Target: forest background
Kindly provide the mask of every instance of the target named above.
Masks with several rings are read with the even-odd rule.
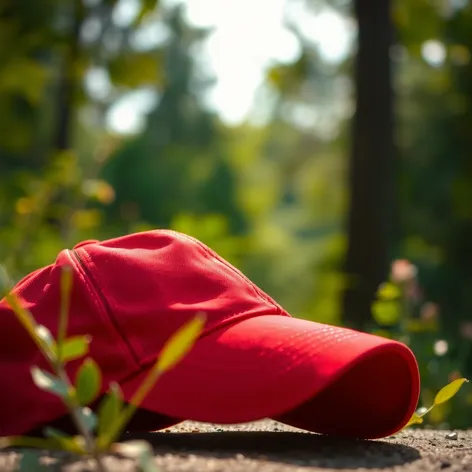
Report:
[[[429,405],[438,389],[458,376],[472,377],[472,113],[472,4],[464,0],[107,0],[1,0],[0,7],[0,259],[15,281],[40,266],[52,263],[60,250],[85,239],[103,239],[146,229],[171,228],[198,237],[239,268],[296,317],[358,328],[407,341],[418,357],[422,376],[421,404]],[[432,411],[425,424],[433,427],[472,428],[472,392],[466,387],[451,402]],[[407,299],[376,305],[377,289],[391,277],[406,277]]]

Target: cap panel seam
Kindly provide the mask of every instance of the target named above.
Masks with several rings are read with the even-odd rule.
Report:
[[[118,338],[121,342],[127,355],[131,357],[136,366],[141,365],[138,357],[124,335],[119,324],[114,318],[113,313],[106,297],[100,290],[96,280],[91,273],[87,266],[88,263],[95,268],[96,268],[92,260],[83,248],[81,252],[87,257],[87,264],[79,254],[77,250],[73,249],[70,251],[75,257],[70,259],[76,259],[76,264],[79,268],[79,272],[82,271],[83,275],[82,277],[87,288],[87,291],[101,309],[102,312],[105,316]]]
[[[197,244],[204,252],[206,257],[213,259],[217,261],[235,274],[251,288],[258,298],[265,302],[270,304],[276,310],[278,314],[284,313],[284,310],[273,300],[269,296],[264,294],[255,284],[240,271],[231,265],[222,258],[216,253],[197,239],[190,236],[182,233],[178,233],[171,230],[167,231],[178,234],[182,237],[187,239]]]

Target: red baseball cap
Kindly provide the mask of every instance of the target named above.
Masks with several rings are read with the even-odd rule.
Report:
[[[269,418],[313,432],[356,438],[379,438],[393,434],[405,426],[415,410],[419,395],[419,371],[414,355],[407,346],[399,342],[356,331],[295,318],[235,268],[197,239],[169,230],[153,230],[102,241],[86,241],[60,252],[54,263],[29,274],[15,286],[14,290],[24,307],[29,309],[38,323],[44,325],[56,336],[60,301],[60,281],[62,266],[69,265],[74,269],[68,335],[91,335],[90,354],[102,368],[104,393],[111,381],[118,381],[128,401],[146,376],[168,338],[199,311],[207,314],[205,329],[190,352],[176,367],[165,373],[140,406],[146,421],[133,421],[132,429],[156,430],[186,420],[230,424]],[[30,368],[34,365],[49,370],[45,360],[6,302],[0,301],[0,436],[26,434],[68,415],[63,405],[56,396],[38,389],[32,382]],[[80,360],[68,363],[68,373],[73,380]]]

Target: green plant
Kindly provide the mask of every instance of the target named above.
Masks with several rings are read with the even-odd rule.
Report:
[[[417,283],[417,268],[408,260],[401,259],[393,262],[389,279],[378,287],[376,300],[372,303],[372,314],[374,319],[382,328],[377,334],[395,338],[409,345],[418,355],[414,342],[418,342],[418,347],[433,345],[436,337],[437,327],[436,313],[431,310],[427,311],[424,307],[431,308],[428,304],[422,305],[422,313],[428,316],[416,317],[414,308],[421,300],[419,287]],[[457,377],[439,390],[429,408],[421,407],[414,413],[405,428],[417,424],[422,424],[425,416],[435,408],[446,403],[456,395],[464,383],[469,381],[465,378],[456,375]],[[427,372],[428,364],[424,359],[431,357],[427,354],[418,356],[421,372]]]
[[[453,397],[457,393],[464,383],[468,382],[469,379],[461,378],[453,381],[441,389],[436,395],[433,404],[428,408],[421,408],[416,411],[405,427],[406,428],[416,424],[420,424],[423,423],[423,417],[431,411],[435,407],[445,403]]]
[[[83,456],[88,456],[94,459],[100,472],[106,471],[102,459],[103,454],[109,451],[136,458],[142,472],[150,472],[156,470],[152,461],[151,446],[145,441],[136,441],[121,443],[117,442],[138,407],[147,394],[165,372],[173,368],[190,350],[204,327],[205,316],[199,313],[189,322],[183,326],[168,340],[155,364],[128,404],[124,406],[120,386],[116,383],[110,383],[108,392],[100,402],[96,414],[88,406],[97,399],[102,389],[102,373],[96,362],[89,355],[89,345],[92,340],[89,336],[79,336],[67,337],[68,313],[72,283],[72,271],[70,267],[65,267],[61,274],[61,301],[57,339],[56,341],[47,328],[36,323],[30,311],[24,308],[17,297],[9,290],[5,297],[21,323],[35,342],[50,364],[51,373],[35,366],[31,366],[31,375],[36,387],[60,397],[66,406],[79,434],[71,436],[50,427],[44,429],[44,438],[21,436],[0,438],[0,448],[11,447],[24,447],[66,451]],[[41,469],[37,455],[30,453],[24,455],[21,464],[29,470]],[[74,383],[70,380],[66,372],[66,363],[80,358],[84,359],[77,372]]]

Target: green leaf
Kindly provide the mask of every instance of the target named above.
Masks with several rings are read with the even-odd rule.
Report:
[[[178,330],[169,340],[164,347],[159,358],[144,380],[133,395],[128,404],[120,414],[118,418],[114,420],[102,442],[104,448],[108,447],[119,437],[126,425],[130,420],[138,407],[149,391],[155,384],[160,376],[166,371],[170,369],[178,363],[190,350],[203,329],[205,321],[205,317],[202,313],[198,313],[193,319]]]
[[[22,436],[12,436],[10,437],[0,438],[0,448],[15,447],[29,448],[51,450],[60,451],[64,450],[63,444],[55,438],[45,438]],[[66,450],[73,452],[77,452],[78,446],[72,446],[71,442],[71,448]],[[76,439],[73,443],[79,444]]]
[[[191,350],[195,342],[201,333],[203,329],[205,321],[205,316],[202,314],[197,314],[193,319],[182,327],[166,342],[157,362],[156,367],[158,372],[162,373],[172,368]]]
[[[44,351],[43,347],[44,347],[44,343],[38,335],[37,332],[37,328],[38,326],[35,320],[30,311],[24,308],[21,304],[19,299],[16,294],[10,293],[5,295],[5,298],[14,312],[20,322],[38,346],[40,348]],[[49,358],[51,353],[49,351],[45,351]]]
[[[404,428],[406,428],[415,424],[419,424],[423,423],[423,418],[416,413],[414,413],[409,421],[405,426]]]
[[[67,398],[69,394],[68,386],[60,379],[45,371],[44,371],[37,367],[31,367],[31,374],[34,382],[36,386],[42,390],[50,392],[55,394],[62,398]]]
[[[5,297],[18,319],[38,347],[51,363],[55,363],[56,360],[55,355],[55,349],[51,347],[43,338],[48,336],[48,332],[47,328],[43,327],[39,329],[39,336],[37,331],[39,326],[30,311],[24,308],[21,304],[17,295],[9,292]]]
[[[76,410],[78,415],[80,418],[84,426],[90,433],[94,431],[97,425],[97,417],[90,408],[86,407],[84,407]]]
[[[41,457],[40,453],[33,451],[24,451],[21,456],[18,466],[18,470],[22,472],[45,472],[48,470],[46,465],[41,463],[40,459]]]
[[[434,400],[434,405],[438,405],[446,402],[454,396],[459,390],[466,381],[467,383],[469,379],[461,378],[455,380],[441,389],[437,394]]]
[[[54,428],[50,427],[44,428],[44,433],[46,437],[56,440],[58,444],[63,450],[71,452],[78,454],[87,454],[83,438],[80,436],[70,436],[63,432]]]
[[[101,403],[98,410],[98,426],[97,431],[100,438],[104,438],[108,434],[113,423],[119,417],[123,404],[123,397],[121,389],[117,383],[110,383],[110,390]]]
[[[61,354],[58,354],[59,360],[65,363],[82,357],[89,353],[89,346],[91,339],[89,336],[74,336],[69,338],[64,341],[60,348],[58,344],[58,351]]]
[[[149,447],[143,450],[138,459],[138,467],[140,471],[145,472],[159,472],[156,465],[152,448],[148,445]]]
[[[100,369],[96,362],[92,358],[87,358],[82,364],[77,373],[75,384],[77,400],[82,405],[87,405],[94,401],[100,392],[102,377]]]
[[[377,296],[379,299],[386,300],[391,300],[396,299],[400,297],[402,292],[398,286],[392,283],[388,282],[381,284],[377,292]]]
[[[372,305],[372,314],[374,318],[377,323],[383,326],[389,326],[394,325],[398,323],[401,317],[401,305],[399,302],[391,300],[376,300]]]
[[[51,438],[60,439],[67,438],[70,436],[66,433],[61,431],[55,428],[51,427],[45,427],[43,431],[45,436]]]
[[[39,339],[41,339],[46,345],[52,349],[55,349],[55,342],[53,337],[49,329],[42,325],[38,325],[36,328],[36,333]]]

